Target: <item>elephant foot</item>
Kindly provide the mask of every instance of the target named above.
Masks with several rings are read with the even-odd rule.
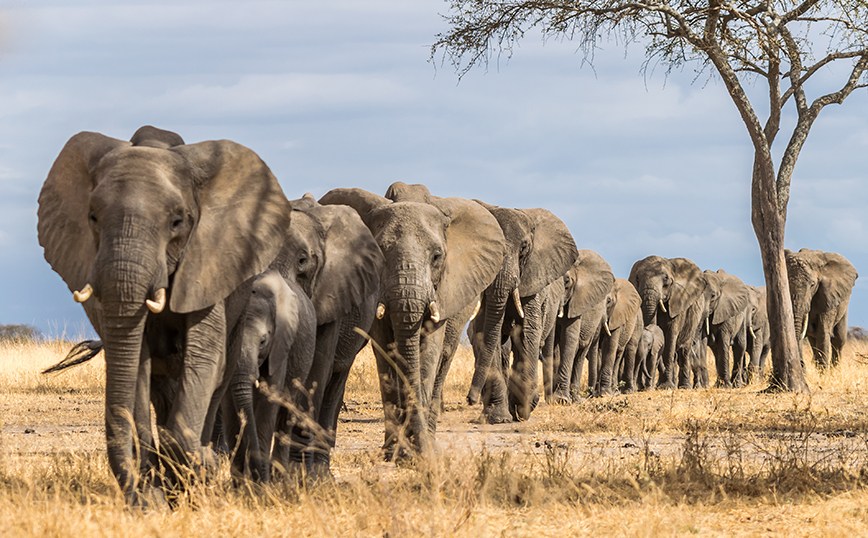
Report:
[[[732,388],[732,384],[729,382],[723,381],[719,379],[718,379],[715,384],[715,388],[719,388],[730,389]]]
[[[676,388],[676,384],[672,381],[667,381],[662,381],[657,385],[657,389],[660,390],[675,390]]]
[[[565,392],[558,391],[552,395],[551,400],[552,405],[570,405],[573,401],[569,394]]]
[[[490,409],[483,412],[483,419],[486,423],[491,424],[500,424],[509,423],[513,422],[513,417],[509,413],[502,409]]]

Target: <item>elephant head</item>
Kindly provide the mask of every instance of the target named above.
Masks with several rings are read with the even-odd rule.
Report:
[[[627,279],[616,278],[607,298],[607,319],[604,331],[610,332],[625,326],[634,321],[642,303],[642,298],[631,283]]]
[[[313,302],[316,312],[318,325],[330,323],[345,315],[360,304],[378,289],[384,261],[382,253],[359,214],[351,208],[341,205],[321,205],[309,193],[302,198],[293,201],[292,224],[282,250],[272,265],[286,278],[297,282]]]
[[[493,280],[503,260],[503,235],[495,219],[481,206],[469,200],[457,198],[419,197],[420,188],[408,189],[413,195],[406,201],[398,195],[398,187],[389,190],[398,202],[360,189],[334,189],[321,198],[320,203],[348,205],[356,210],[373,234],[385,258],[381,279],[381,292],[377,315],[385,332],[395,344],[395,349],[401,361],[397,384],[401,402],[407,397],[415,398],[416,405],[407,407],[410,435],[418,449],[424,449],[427,426],[426,410],[430,396],[429,387],[423,387],[423,371],[431,376],[433,364],[423,364],[420,344],[427,321],[437,324],[456,315],[477,299],[479,295]],[[438,361],[440,353],[428,351],[425,355],[425,362]]]
[[[698,299],[705,289],[706,283],[699,268],[691,261],[684,258],[675,258],[669,259],[656,256],[650,256],[635,263],[631,270],[629,279],[642,298],[642,313],[645,326],[655,323],[658,309],[672,318],[676,318]]]
[[[576,260],[570,269],[564,274],[565,296],[565,304],[564,315],[568,318],[580,318],[594,306],[604,300],[612,289],[615,279],[610,266],[600,255],[591,250],[580,249]]]
[[[796,253],[785,249],[785,256],[797,338],[803,339],[808,331],[809,323],[814,321],[812,314],[829,312],[849,302],[851,291],[858,276],[856,269],[845,257],[837,253],[825,252],[818,250],[803,249]]]
[[[525,317],[521,299],[535,296],[551,283],[565,274],[578,258],[578,249],[565,223],[549,211],[541,208],[527,209],[510,209],[477,202],[484,207],[495,217],[503,232],[506,247],[500,268],[494,281],[485,291],[485,311],[481,313],[482,319],[483,345],[479,347],[482,352],[476,359],[476,365],[467,399],[472,404],[478,402],[496,352],[500,347],[500,339],[508,302],[512,299],[519,316]],[[517,389],[510,391],[511,404],[520,419],[526,419],[530,414],[532,394],[531,388],[536,382],[532,368],[527,368],[522,380],[517,376],[511,377],[511,386]],[[494,420],[506,420],[507,414],[500,413]],[[528,353],[536,357],[536,352],[530,351],[531,344]]]
[[[750,289],[737,276],[728,274],[721,269],[716,272],[708,270],[704,272],[709,292],[709,308],[708,317],[710,324],[719,325],[745,311],[750,303],[751,297]]]
[[[116,477],[125,489],[134,484],[129,465],[133,458],[132,427],[128,419],[133,413],[145,324],[151,317],[195,314],[199,320],[245,281],[266,269],[276,254],[289,222],[291,208],[274,176],[256,153],[232,141],[210,141],[186,145],[178,134],[143,126],[129,143],[87,131],[71,137],[53,164],[39,196],[38,235],[46,259],[73,292],[104,342],[106,359],[106,422],[109,460]]]

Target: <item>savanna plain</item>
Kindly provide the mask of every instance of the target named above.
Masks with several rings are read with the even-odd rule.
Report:
[[[675,536],[679,535],[774,536],[868,536],[868,342],[848,342],[840,366],[821,375],[806,356],[807,377],[812,394],[767,394],[762,379],[740,389],[659,391],[584,400],[564,408],[542,404],[527,422],[499,425],[480,423],[480,409],[464,403],[474,361],[468,348],[461,347],[450,372],[439,426],[437,456],[414,464],[396,465],[382,460],[383,419],[373,354],[364,349],[351,372],[332,462],[335,481],[313,485],[279,482],[264,488],[232,481],[227,460],[212,481],[191,483],[174,508],[135,509],[126,506],[106,462],[103,417],[104,364],[101,358],[52,376],[38,373],[63,358],[72,345],[62,341],[43,343],[24,342],[0,344],[0,537],[259,536]]]

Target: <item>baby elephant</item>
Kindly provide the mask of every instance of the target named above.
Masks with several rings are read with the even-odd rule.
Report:
[[[269,270],[256,277],[228,351],[227,364],[234,365],[231,381],[222,403],[223,418],[230,449],[238,446],[233,461],[233,471],[257,481],[269,482],[271,464],[270,455],[280,405],[271,401],[259,388],[263,382],[276,391],[287,390],[299,397],[296,380],[304,384],[313,362],[316,333],[316,318],[313,304],[297,284],[285,280],[277,271]]]
[[[636,356],[637,383],[639,391],[654,390],[654,377],[660,365],[660,356],[664,343],[664,332],[656,325],[652,324],[645,327],[643,332],[637,349]]]

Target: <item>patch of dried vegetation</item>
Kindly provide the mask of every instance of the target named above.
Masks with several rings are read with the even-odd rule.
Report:
[[[839,368],[823,375],[807,365],[811,395],[762,394],[762,382],[731,391],[716,390],[653,392],[590,400],[566,407],[540,406],[531,422],[500,427],[468,424],[479,412],[463,403],[472,369],[472,357],[463,349],[457,357],[445,393],[446,404],[440,434],[442,449],[436,458],[401,467],[380,460],[382,426],[374,358],[365,351],[351,373],[334,465],[338,482],[306,487],[282,483],[262,489],[232,485],[225,461],[216,480],[192,486],[174,509],[131,510],[120,499],[102,449],[38,452],[20,449],[21,435],[0,429],[0,527],[4,536],[295,536],[353,536],[692,535],[868,535],[868,495],[866,469],[868,446],[863,390],[868,366],[859,356],[867,348],[852,346]],[[99,401],[104,381],[100,363],[45,380],[36,373],[65,354],[68,344],[48,344],[46,348],[0,349],[0,389],[5,402],[0,420],[18,423],[13,410],[31,408],[35,397],[63,397],[72,390]]]

